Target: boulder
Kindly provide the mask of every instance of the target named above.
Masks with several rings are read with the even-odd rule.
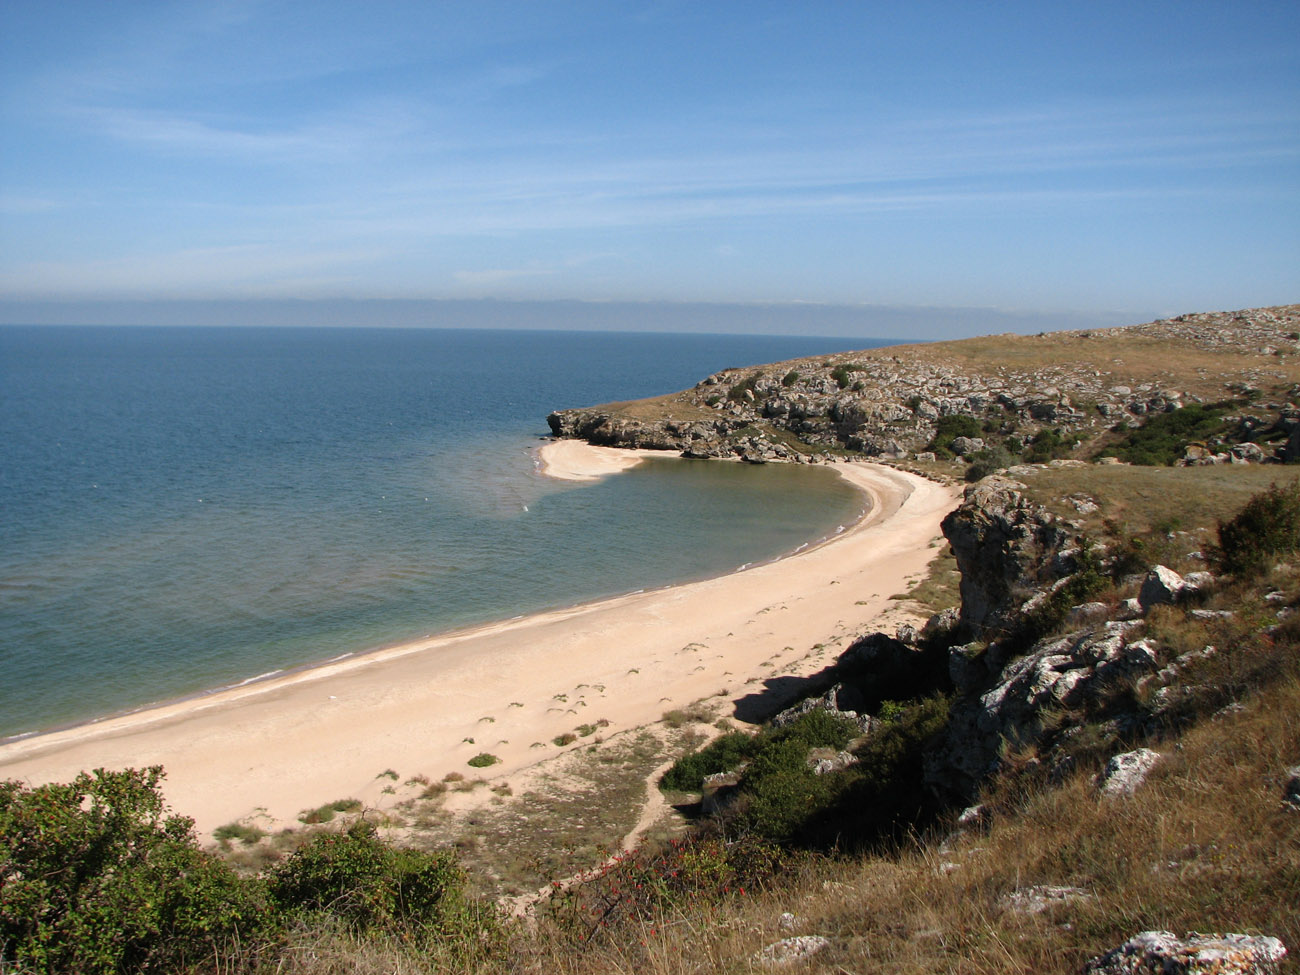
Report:
[[[1182,595],[1185,588],[1185,582],[1179,574],[1162,565],[1156,565],[1147,574],[1143,581],[1138,597],[1140,603],[1145,611],[1156,605],[1176,603]]]
[[[1132,796],[1144,781],[1149,773],[1164,757],[1157,752],[1143,747],[1133,751],[1114,756],[1108,762],[1098,779],[1098,788],[1102,795],[1111,798]]]
[[[1234,445],[1230,451],[1233,457],[1251,463],[1263,463],[1266,457],[1261,447],[1254,443],[1247,442]]]
[[[1087,975],[1276,975],[1287,952],[1281,941],[1274,937],[1233,934],[1224,935],[1191,933],[1182,939],[1167,931],[1144,931],[1118,947],[1089,961],[1082,970]]]

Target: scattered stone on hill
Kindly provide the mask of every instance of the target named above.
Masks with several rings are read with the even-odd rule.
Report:
[[[1288,780],[1284,786],[1282,801],[1286,807],[1294,811],[1300,811],[1300,766],[1296,766],[1287,770]]]
[[[1211,935],[1192,933],[1181,939],[1167,931],[1144,931],[1120,946],[1088,962],[1083,971],[1087,975],[1275,975],[1288,951],[1278,938],[1237,934]]]
[[[801,935],[783,939],[764,947],[753,957],[761,964],[768,966],[785,966],[806,960],[829,947],[831,943],[829,939],[819,935]]]
[[[1140,748],[1129,752],[1112,756],[1098,777],[1097,784],[1101,795],[1111,798],[1119,798],[1133,795],[1142,784],[1152,769],[1164,759],[1160,753],[1146,748]]]
[[[1093,896],[1090,891],[1077,887],[1045,885],[1017,889],[1004,896],[999,903],[1004,910],[1026,915],[1036,915],[1061,906],[1087,899]]]
[[[811,760],[810,767],[815,775],[824,775],[839,771],[859,763],[860,759],[848,751],[838,751],[834,756],[822,758],[815,758]]]

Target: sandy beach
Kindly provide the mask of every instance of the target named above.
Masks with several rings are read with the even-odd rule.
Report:
[[[742,710],[764,692],[767,678],[818,669],[898,603],[889,600],[924,571],[937,550],[940,520],[956,503],[959,491],[882,466],[854,463],[835,468],[870,498],[869,514],[838,537],[787,558],[717,578],[633,594],[440,635],[246,686],[0,746],[0,777],[39,782],[68,780],[84,768],[164,765],[166,795],[175,811],[194,817],[201,835],[224,823],[256,815],[267,828],[296,824],[299,812],[345,796],[383,807],[386,772],[439,779],[449,772],[506,779],[562,751],[551,740],[582,725],[607,721],[606,736],[654,722],[666,711],[706,697],[741,702]],[[606,476],[639,462],[641,454],[562,440],[542,449],[544,475],[587,480]],[[499,757],[500,763],[476,772],[465,763],[482,752]]]

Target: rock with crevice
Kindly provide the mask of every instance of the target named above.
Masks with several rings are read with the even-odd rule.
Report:
[[[1150,640],[1137,638],[1139,623],[1109,621],[1100,625],[1040,641],[1021,656],[999,664],[1000,655],[977,644],[950,650],[950,674],[959,693],[950,706],[950,720],[940,741],[925,755],[925,777],[933,787],[962,796],[973,795],[980,781],[999,766],[1005,748],[1036,745],[1043,740],[1049,714],[1075,710],[1097,702],[1119,682],[1139,679],[1156,671],[1159,659]]]
[[[1171,605],[1177,603],[1182,597],[1187,587],[1183,577],[1176,572],[1163,565],[1156,565],[1151,568],[1144,578],[1137,598],[1145,612],[1157,605]]]

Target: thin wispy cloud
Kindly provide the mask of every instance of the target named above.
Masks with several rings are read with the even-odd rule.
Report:
[[[1300,13],[1276,10],[1203,17],[1189,7],[1175,32],[1155,34],[1142,10],[1108,10],[1106,26],[1078,36],[1008,14],[945,3],[921,4],[884,23],[853,6],[816,2],[802,10],[761,2],[740,16],[697,6],[490,3],[459,6],[398,2],[364,9],[334,2],[42,7],[16,0],[10,39],[0,42],[0,117],[12,137],[0,164],[0,287],[24,292],[237,293],[352,287],[357,293],[542,294],[731,298],[828,297],[868,301],[906,287],[918,303],[964,287],[955,266],[980,283],[978,297],[1016,304],[1027,283],[1074,301],[1068,268],[1092,268],[1108,308],[1137,301],[1138,280],[1150,281],[1151,298],[1189,288],[1229,295],[1300,246],[1300,54],[1281,41]],[[1297,275],[1273,274],[1269,300],[1285,298]],[[600,266],[576,258],[593,252],[623,255]],[[1214,72],[1185,70],[1213,55]]]

